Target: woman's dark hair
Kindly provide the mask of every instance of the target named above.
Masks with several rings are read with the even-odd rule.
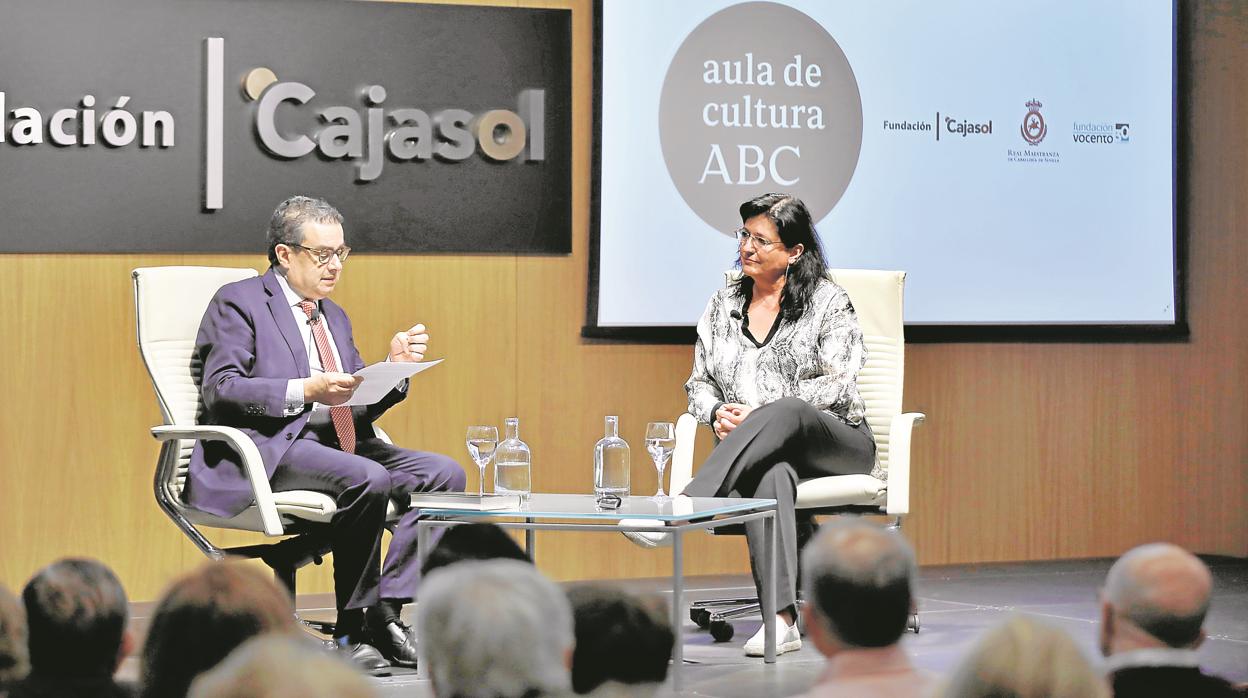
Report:
[[[264,573],[241,562],[209,562],[173,582],[159,603],[153,615],[142,653],[142,698],[179,698],[186,695],[193,680],[219,663],[236,648],[252,637],[268,633],[296,633],[294,610],[289,594]]]
[[[821,279],[825,278],[828,267],[809,210],[801,200],[789,194],[779,193],[768,193],[740,204],[739,211],[743,222],[762,214],[775,225],[783,244],[788,248],[801,244],[805,250],[788,269],[787,278],[780,301],[780,314],[784,319],[793,320],[801,316]],[[735,285],[736,293],[747,300],[752,297],[753,279],[744,275]]]

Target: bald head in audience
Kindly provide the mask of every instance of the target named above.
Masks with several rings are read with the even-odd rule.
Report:
[[[1115,698],[1147,698],[1179,696],[1195,698],[1242,698],[1242,694],[1223,678],[1202,672],[1196,650],[1205,640],[1204,621],[1208,612],[1213,589],[1213,575],[1200,559],[1178,546],[1166,543],[1152,543],[1132,549],[1117,560],[1108,573],[1101,595],[1100,649],[1106,655],[1105,668],[1110,679]]]
[[[1153,543],[1132,549],[1118,559],[1109,572],[1102,593],[1100,644],[1105,656],[1131,650],[1162,647],[1194,649],[1204,641],[1203,625],[1212,592],[1212,576],[1203,562],[1182,548],[1168,543]]]

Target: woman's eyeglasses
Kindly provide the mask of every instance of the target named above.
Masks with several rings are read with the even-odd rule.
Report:
[[[743,227],[734,232],[738,242],[739,247],[744,247],[748,241],[752,241],[756,249],[767,249],[776,244],[781,244],[781,241],[771,241],[751,233]]]

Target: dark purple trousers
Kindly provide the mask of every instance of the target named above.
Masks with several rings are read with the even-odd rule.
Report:
[[[382,598],[406,603],[414,599],[419,576],[419,558],[417,548],[417,523],[421,512],[407,508],[412,492],[443,491],[463,491],[467,475],[455,460],[442,454],[404,449],[375,438],[360,439],[353,455],[339,449],[331,426],[307,428],[292,444],[270,478],[272,490],[312,490],[334,497],[338,509],[330,524],[337,610],[360,609],[374,605]],[[383,569],[381,565],[381,543],[388,500],[394,500],[404,512],[395,526]]]

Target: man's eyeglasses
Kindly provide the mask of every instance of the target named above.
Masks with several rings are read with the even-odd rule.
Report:
[[[747,241],[752,241],[756,249],[769,249],[772,245],[781,244],[782,241],[771,241],[751,233],[743,227],[734,232],[738,242],[739,247],[744,247]]]
[[[340,263],[345,263],[351,251],[350,247],[344,245],[336,249],[326,248],[310,248],[302,245],[290,243],[284,243],[291,247],[302,249],[308,252],[316,262],[318,266],[323,266],[329,263],[333,256],[337,256]]]

